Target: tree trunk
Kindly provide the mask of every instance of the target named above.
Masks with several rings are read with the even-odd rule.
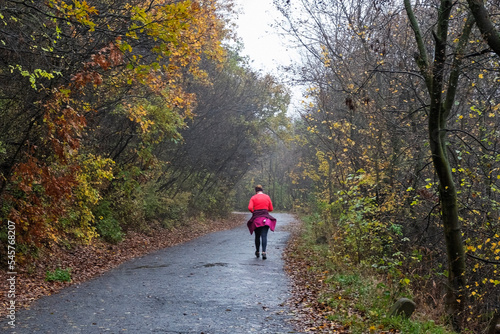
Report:
[[[448,282],[446,304],[446,308],[453,326],[456,331],[460,332],[460,320],[463,309],[462,295],[465,284],[465,254],[462,237],[461,227],[458,214],[457,194],[446,149],[446,122],[454,101],[460,72],[459,67],[472,25],[472,20],[468,20],[464,27],[463,33],[456,51],[448,81],[448,85],[444,85],[447,62],[447,47],[448,29],[452,6],[452,0],[442,0],[438,13],[437,30],[434,34],[434,57],[431,65],[416,18],[412,10],[409,0],[404,0],[405,6],[412,27],[414,31],[419,51],[416,61],[424,78],[431,99],[428,123],[428,131],[430,147],[434,168],[439,181],[439,193],[441,208],[441,212],[448,262]],[[448,90],[444,95],[447,86]]]
[[[500,57],[500,35],[496,30],[491,20],[488,12],[484,5],[483,0],[468,0],[468,4],[471,11],[475,18],[477,27],[478,27],[484,39],[495,53]]]
[[[435,38],[435,46],[434,63],[432,69],[432,76],[431,103],[429,117],[429,136],[430,146],[434,168],[439,180],[439,190],[442,220],[448,260],[448,291],[446,301],[446,308],[450,316],[454,329],[460,331],[459,321],[462,311],[461,305],[462,291],[465,285],[465,255],[460,224],[458,216],[457,194],[446,150],[446,124],[449,111],[446,107],[451,108],[445,105],[443,96],[444,88],[444,76],[446,61],[446,43],[448,32],[448,23],[452,6],[451,1],[443,0],[441,4]]]
[[[460,331],[460,326],[459,321],[462,311],[461,303],[462,297],[462,291],[465,284],[465,255],[460,224],[458,216],[457,194],[445,148],[446,144],[444,134],[446,133],[442,127],[435,123],[436,117],[429,117],[429,135],[432,158],[435,170],[439,180],[439,190],[442,220],[448,260],[448,289],[446,301],[446,308],[455,330]],[[436,116],[437,110],[430,112],[430,116]]]

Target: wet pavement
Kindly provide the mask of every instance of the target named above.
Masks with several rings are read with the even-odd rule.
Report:
[[[194,333],[296,333],[287,321],[291,317],[288,309],[284,304],[288,297],[288,279],[284,271],[281,255],[290,234],[282,228],[294,219],[293,215],[273,213],[278,221],[276,231],[268,234],[268,260],[256,259],[253,238],[249,233],[245,223],[250,214],[241,214],[242,225],[232,230],[212,233],[180,245],[164,249],[146,256],[129,261],[93,280],[70,287],[53,296],[44,297],[33,304],[30,309],[16,312],[16,328],[12,330],[5,320],[0,323],[0,333],[69,333]]]

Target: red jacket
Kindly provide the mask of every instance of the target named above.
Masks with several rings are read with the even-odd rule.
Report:
[[[270,198],[267,194],[262,193],[258,193],[251,197],[251,198],[249,202],[248,209],[250,212],[254,212],[255,210],[259,210],[264,209],[270,212],[273,211],[273,207],[272,202]]]

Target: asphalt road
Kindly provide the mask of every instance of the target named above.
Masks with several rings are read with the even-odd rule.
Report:
[[[16,312],[16,329],[11,329],[4,320],[0,324],[0,332],[13,333],[69,333],[225,333],[296,333],[287,321],[290,316],[289,311],[284,304],[288,297],[288,279],[283,270],[281,254],[290,235],[282,228],[294,219],[291,214],[273,214],[278,220],[276,231],[268,234],[268,260],[254,258],[255,247],[245,223],[250,215],[241,214],[242,226],[234,229],[215,233],[129,261],[93,280],[67,288],[55,295],[42,298],[33,304],[30,309]]]

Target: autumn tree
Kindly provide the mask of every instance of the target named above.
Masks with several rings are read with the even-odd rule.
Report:
[[[410,83],[405,90],[402,84],[408,81],[397,71],[391,75],[384,71],[385,64],[405,64],[405,59],[389,52],[394,42],[391,34],[386,33],[384,29],[396,29],[401,19],[389,14],[390,10],[383,10],[376,3],[365,6],[364,2],[341,3],[337,6],[329,6],[324,3],[302,1],[303,10],[312,18],[306,23],[302,22],[303,17],[293,18],[293,9],[286,13],[294,33],[308,52],[301,69],[301,79],[309,84],[304,107],[303,120],[310,134],[304,140],[305,150],[311,149],[299,166],[304,169],[303,174],[315,181],[314,195],[328,207],[322,219],[322,224],[333,228],[340,227],[335,218],[340,213],[349,213],[354,202],[368,206],[375,204],[384,210],[383,214],[389,227],[399,225],[396,212],[403,209],[394,205],[395,198],[400,196],[407,197],[407,193],[403,191],[409,171],[401,169],[405,159],[413,159],[404,153],[414,150],[410,147],[419,141],[421,137],[411,136],[406,141],[397,135],[403,132],[411,121],[398,112],[407,108],[412,101],[409,96],[401,99],[400,92],[409,95],[413,88]],[[367,193],[353,189],[361,186],[351,182],[355,174]],[[359,260],[370,252],[358,252],[355,256]],[[374,220],[364,228],[371,224],[379,225],[379,221]],[[295,176],[300,178],[302,173],[297,171]],[[414,124],[422,120],[414,117]],[[393,188],[382,186],[389,183]]]
[[[195,96],[185,90],[186,79],[206,80],[206,74],[197,66],[203,57],[222,60],[223,51],[220,44],[223,37],[223,23],[218,15],[218,3],[211,1],[89,2],[46,1],[7,1],[1,6],[2,69],[3,82],[2,135],[0,139],[3,154],[1,163],[2,173],[0,188],[3,206],[2,216],[14,220],[20,227],[19,241],[32,243],[47,240],[57,240],[62,229],[89,241],[95,234],[93,208],[101,197],[100,192],[119,170],[128,169],[122,165],[112,173],[114,161],[140,165],[139,170],[154,161],[149,153],[154,140],[175,136],[184,119],[191,116]],[[109,149],[102,147],[100,143],[109,144]],[[110,124],[118,126],[114,131]]]
[[[498,239],[497,202],[497,141],[492,134],[499,128],[496,113],[498,84],[493,74],[498,66],[475,27],[466,3],[445,2],[405,4],[387,1],[357,1],[353,2],[295,1],[282,6],[287,29],[305,49],[303,62],[297,67],[300,83],[309,85],[298,129],[305,128],[310,132],[301,134],[303,157],[293,172],[294,178],[312,195],[317,233],[329,241],[334,253],[352,261],[371,264],[384,270],[396,269],[401,272],[400,283],[440,294],[431,284],[441,280],[435,275],[432,280],[419,280],[415,274],[404,278],[405,271],[427,275],[422,263],[443,272],[448,290],[447,308],[456,328],[485,325],[470,321],[491,312],[498,297],[493,288],[498,282],[495,277]]]
[[[262,76],[252,71],[244,62],[240,61],[236,52],[232,52],[232,55],[222,67],[206,63],[204,67],[212,81],[211,86],[195,85],[190,89],[197,94],[199,102],[194,112],[197,116],[187,122],[187,128],[181,131],[183,145],[171,145],[171,150],[165,150],[168,146],[162,148],[162,156],[171,157],[172,161],[164,169],[160,182],[161,188],[174,195],[185,192],[191,192],[193,208],[204,209],[206,213],[228,210],[232,204],[226,195],[255,162],[261,154],[267,150],[272,141],[270,135],[273,131],[278,132],[287,122],[285,114],[288,99],[286,89],[269,75]]]
[[[462,237],[462,229],[458,217],[457,193],[454,182],[448,157],[446,137],[447,119],[454,104],[460,72],[460,62],[464,52],[464,48],[467,44],[472,25],[471,20],[465,23],[459,44],[455,52],[453,65],[448,79],[446,95],[442,94],[445,90],[447,53],[447,43],[449,32],[449,23],[453,6],[451,1],[441,1],[437,23],[437,30],[434,34],[434,60],[431,66],[421,31],[411,7],[410,1],[406,0],[405,7],[415,36],[419,51],[416,61],[425,79],[427,89],[430,97],[429,118],[428,129],[430,146],[434,167],[439,180],[439,195],[441,206],[444,232],[447,248],[449,271],[449,288],[447,302],[450,315],[458,316],[463,310],[460,302],[465,284],[465,254]],[[459,330],[458,317],[453,320],[455,328]]]
[[[467,0],[468,4],[477,26],[481,33],[483,37],[489,46],[496,54],[500,56],[500,36],[497,29],[487,8],[483,1],[475,0]]]

